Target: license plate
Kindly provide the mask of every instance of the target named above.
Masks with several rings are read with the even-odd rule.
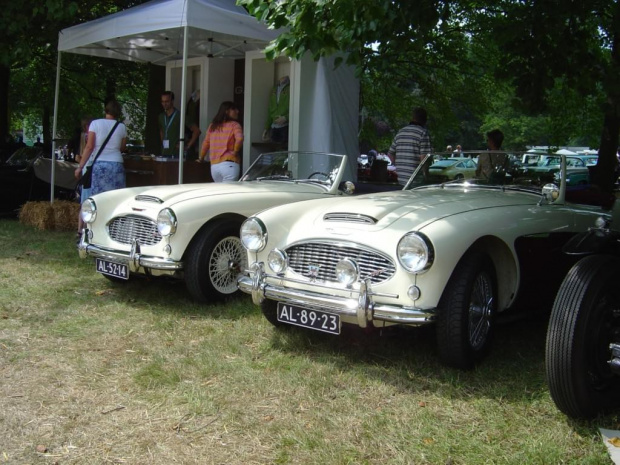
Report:
[[[277,312],[277,320],[286,323],[325,332],[338,335],[341,327],[340,320],[340,316],[336,314],[332,314],[320,311],[307,309],[281,303],[278,303]]]
[[[96,258],[96,271],[100,273],[122,279],[129,279],[129,274],[127,265],[112,262],[98,258]]]

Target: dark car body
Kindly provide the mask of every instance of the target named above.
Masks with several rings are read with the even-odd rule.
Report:
[[[34,165],[37,160],[44,157],[45,153],[40,147],[23,147],[16,150],[5,163],[0,164],[0,184],[2,188],[2,195],[0,195],[0,217],[16,217],[22,205],[29,201],[49,200],[50,196],[50,183],[36,177]],[[56,198],[69,198],[73,193],[73,189],[68,189],[56,186],[55,191]]]

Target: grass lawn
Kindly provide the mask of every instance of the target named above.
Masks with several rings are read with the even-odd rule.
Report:
[[[345,330],[340,337],[272,328],[246,295],[220,305],[202,306],[191,302],[182,282],[140,279],[121,285],[111,283],[94,271],[94,262],[77,258],[73,233],[39,231],[10,220],[0,220],[0,464],[520,464],[611,464],[597,428],[620,429],[620,416],[606,416],[591,422],[572,422],[555,409],[544,380],[545,319],[536,319],[500,326],[491,356],[475,371],[461,372],[440,366],[435,356],[433,328],[400,329],[370,334],[357,329]]]

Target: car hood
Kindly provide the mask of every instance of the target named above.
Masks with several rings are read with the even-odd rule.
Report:
[[[252,195],[268,192],[295,193],[325,193],[326,191],[323,187],[315,183],[303,183],[268,181],[254,181],[252,182],[218,183],[188,184],[148,187],[138,193],[132,200],[146,200],[156,201],[161,204],[165,204],[171,206],[180,202],[192,199],[208,198],[214,196],[247,194]]]
[[[534,204],[541,198],[537,195],[532,193],[516,191],[502,191],[495,189],[473,189],[445,188],[437,187],[406,191],[401,191],[377,194],[372,194],[340,200],[336,202],[315,203],[314,216],[315,224],[323,223],[359,225],[373,225],[377,228],[384,228],[405,216],[420,227],[444,217],[470,211],[505,206]]]

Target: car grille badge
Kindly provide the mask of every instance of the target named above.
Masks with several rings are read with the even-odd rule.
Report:
[[[320,267],[319,265],[308,265],[307,269],[306,276],[310,278],[312,282],[315,282],[319,275]]]

